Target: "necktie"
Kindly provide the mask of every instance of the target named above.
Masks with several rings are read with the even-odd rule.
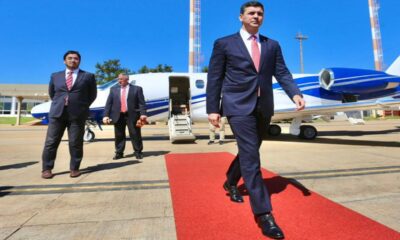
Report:
[[[70,91],[72,87],[73,79],[73,71],[70,71],[67,73],[66,84],[68,91]],[[68,94],[65,98],[65,106],[68,106]]]
[[[260,52],[259,47],[257,41],[257,36],[253,35],[250,37],[252,38],[251,49],[252,59],[258,73],[259,70],[260,58]]]
[[[71,71],[69,71],[66,79],[66,84],[69,92],[71,90],[73,81],[73,72]]]
[[[259,47],[257,41],[257,37],[256,35],[252,35],[251,37],[252,41],[251,45],[252,59],[258,73],[259,70],[260,58],[260,52]],[[261,94],[260,87],[258,87],[257,96],[260,96]]]
[[[121,112],[123,113],[127,112],[126,96],[126,87],[122,87],[121,96]]]

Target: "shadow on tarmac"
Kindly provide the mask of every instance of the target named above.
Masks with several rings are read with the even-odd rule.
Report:
[[[119,168],[130,165],[142,163],[140,161],[136,160],[128,160],[130,161],[120,162],[104,163],[96,165],[97,166],[90,166],[86,168],[80,169],[80,171],[82,174],[86,174],[99,171],[108,170],[112,169]],[[71,172],[69,171],[62,171],[64,172],[60,172],[54,173],[55,177],[57,175],[69,174]]]
[[[286,189],[288,185],[292,185],[300,191],[302,192],[303,196],[307,196],[311,195],[311,192],[302,184],[295,179],[291,178],[287,178],[279,176],[275,176],[271,178],[265,178],[263,179],[264,183],[267,187],[270,197],[274,194],[278,194]],[[248,195],[248,192],[244,184],[242,184],[237,187],[242,195]]]
[[[326,138],[332,136],[360,136],[377,135],[381,135],[395,133],[400,133],[400,126],[396,126],[396,129],[377,131],[319,131],[316,139],[312,140],[305,140],[289,134],[282,134],[279,136],[267,136],[263,141],[271,141],[294,142],[310,143],[329,144],[350,145],[369,146],[392,147],[400,147],[400,142],[390,141],[357,140],[344,139],[332,138]],[[145,141],[165,141],[169,140],[169,137],[165,135],[159,135],[155,136],[144,136],[143,139]],[[106,141],[114,142],[114,138],[104,138],[100,139],[96,139],[88,144],[98,142],[108,142]],[[195,134],[197,140],[208,140],[210,135],[202,134]],[[235,141],[234,135],[225,135],[225,143],[231,142]],[[196,142],[182,142],[178,144],[196,144]],[[69,141],[67,140],[61,140],[64,141]]]
[[[157,156],[164,155],[170,153],[170,151],[143,151],[143,157],[148,157]],[[132,154],[125,155],[125,157],[134,157],[134,156],[133,152]]]
[[[0,197],[6,196],[6,195],[10,194],[10,191],[7,191],[7,190],[15,188],[12,186],[0,186]]]
[[[284,135],[280,136],[266,139],[268,141],[272,141],[293,142],[311,143],[324,144],[349,145],[367,146],[382,147],[400,147],[400,142],[390,141],[384,141],[362,140],[352,140],[348,139],[328,138],[324,137],[324,138],[317,138],[313,140],[307,140],[301,139],[295,136],[289,135]]]
[[[0,166],[0,170],[17,169],[27,167],[31,165],[37,164],[39,162],[37,161],[32,161],[30,162],[26,162],[22,163],[12,164],[8,165]]]
[[[318,133],[318,136],[355,136],[374,135],[386,134],[395,133],[400,133],[400,126],[397,126],[396,129],[392,129],[379,131],[323,131]]]

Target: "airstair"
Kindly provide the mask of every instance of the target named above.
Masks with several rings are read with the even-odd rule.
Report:
[[[171,142],[186,141],[194,141],[195,137],[192,132],[191,119],[189,115],[187,114],[180,114],[178,115],[173,115],[170,117],[168,125],[169,125],[169,132],[170,140]]]

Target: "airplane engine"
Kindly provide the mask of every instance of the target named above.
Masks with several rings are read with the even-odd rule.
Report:
[[[399,86],[400,81],[399,77],[386,74],[385,72],[381,72],[372,70],[355,69],[343,68],[328,68],[322,70],[319,74],[319,80],[320,86],[326,90],[346,94],[355,94],[353,95],[364,94],[389,89],[393,89]]]

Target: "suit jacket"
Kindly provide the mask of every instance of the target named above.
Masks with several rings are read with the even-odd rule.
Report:
[[[257,72],[251,57],[239,33],[231,35],[221,38],[215,41],[213,51],[209,65],[207,87],[207,113],[219,113],[227,116],[244,115],[248,115],[252,113],[257,103],[258,88],[260,88],[260,101],[262,113],[266,116],[272,116],[274,112],[272,77],[275,77],[290,98],[297,94],[302,95],[293,79],[291,74],[287,68],[284,61],[279,43],[260,34],[261,52],[259,72]]]
[[[137,121],[141,115],[146,115],[146,107],[142,87],[129,84],[129,89],[127,98],[128,112],[128,119],[131,121]],[[104,116],[106,117],[110,117],[115,124],[119,120],[121,107],[121,85],[116,85],[110,89],[110,93],[107,100],[105,107]]]
[[[64,110],[66,97],[68,97],[68,106],[67,110],[69,114],[69,119],[87,119],[89,112],[89,108],[92,103],[96,98],[97,94],[97,87],[95,77],[92,73],[86,72],[82,70],[79,70],[76,80],[70,91],[68,90],[66,85],[65,70],[60,72],[52,73],[49,85],[49,95],[52,101],[50,110],[49,117],[57,118],[61,116]]]

